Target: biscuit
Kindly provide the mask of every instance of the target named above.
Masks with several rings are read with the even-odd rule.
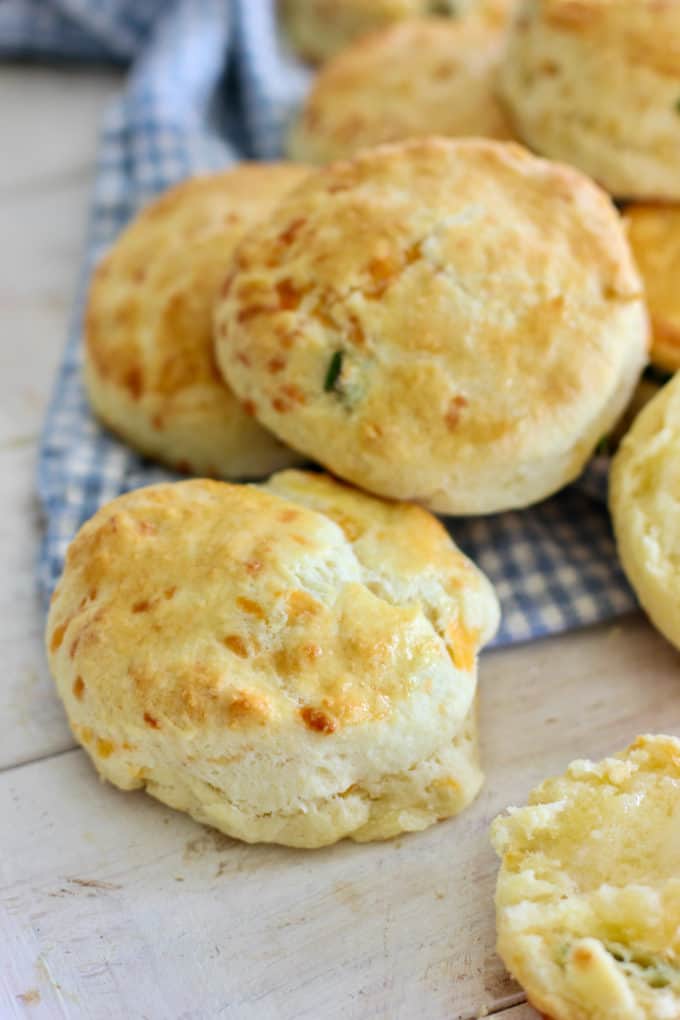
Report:
[[[626,574],[642,606],[654,624],[673,644],[680,647],[680,532],[678,528],[678,499],[680,492],[680,376],[674,376],[643,409],[624,438],[612,464],[609,499],[619,555]]]
[[[280,6],[284,30],[295,51],[310,63],[321,63],[331,58],[363,34],[409,18],[431,15],[447,16],[454,18],[480,15],[492,22],[504,20],[516,0],[281,0]]]
[[[319,170],[284,200],[266,224],[259,224],[242,242],[216,308],[217,357],[222,372],[241,399],[250,401],[259,420],[296,449],[319,460],[334,473],[385,497],[415,500],[443,513],[477,514],[531,505],[573,480],[629,400],[646,357],[648,327],[642,288],[619,217],[608,198],[578,171],[537,159],[515,144],[484,140],[425,139],[369,150]]]
[[[553,1020],[670,1020],[680,1013],[680,740],[669,736],[641,736],[623,753],[599,762],[575,761],[561,777],[547,780],[529,795],[529,804],[495,820],[491,838],[501,859],[496,895],[498,951],[512,975],[522,984],[532,1005]]]
[[[680,206],[630,205],[625,212],[630,243],[644,282],[652,324],[651,361],[660,368],[669,372],[675,372],[680,366]]]
[[[454,545],[440,522],[418,507],[384,503],[316,473],[283,472],[259,488],[198,479],[136,490],[104,506],[81,530],[70,547],[49,614],[46,639],[51,668],[76,738],[83,744],[101,775],[123,789],[145,788],[151,795],[236,838],[314,848],[340,839],[373,840],[423,828],[462,809],[474,798],[482,782],[477,757],[474,711],[477,650],[497,629],[499,607],[489,582]]]
[[[494,92],[496,74],[503,51],[505,32],[480,19],[425,18],[408,20],[360,39],[330,62],[318,76],[288,139],[289,156],[313,164],[349,157],[363,148],[411,137],[433,135],[511,138],[511,130]]]
[[[624,198],[680,200],[680,3],[670,0],[527,0],[513,25],[499,84],[518,137],[542,155],[573,164],[590,175],[615,197]]]
[[[289,164],[245,165],[218,174],[191,179],[173,188],[147,207],[121,235],[93,275],[86,316],[85,381],[92,408],[101,421],[138,451],[182,471],[228,477],[258,477],[295,462],[297,458],[254,420],[221,380],[214,361],[211,330],[213,302],[231,253],[247,227],[264,215],[292,187],[302,181],[308,170]]]

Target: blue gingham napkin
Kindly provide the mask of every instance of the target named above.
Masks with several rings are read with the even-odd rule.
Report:
[[[274,158],[280,154],[284,124],[308,86],[309,75],[283,48],[277,33],[273,0],[4,0],[0,5],[0,55],[55,56],[130,62],[127,84],[104,115],[86,255],[72,328],[45,425],[39,458],[38,487],[47,524],[39,560],[41,590],[48,595],[59,576],[66,546],[81,523],[105,501],[132,488],[174,476],[140,458],[100,428],[89,413],[80,378],[81,314],[88,279],[94,263],[137,209],[159,191],[189,174],[222,167],[241,157]],[[505,613],[496,644],[508,644],[607,620],[636,605],[619,567],[604,504],[607,462],[598,458],[578,483],[530,510],[485,518],[450,520],[450,530],[461,547],[475,559],[496,585]]]

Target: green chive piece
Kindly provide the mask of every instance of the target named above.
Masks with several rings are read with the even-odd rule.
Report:
[[[595,452],[596,456],[604,456],[609,455],[611,451],[610,442],[610,438],[607,434],[601,438],[596,447]]]
[[[333,354],[328,367],[324,385],[324,392],[330,392],[334,390],[337,382],[342,370],[343,352],[338,350]]]

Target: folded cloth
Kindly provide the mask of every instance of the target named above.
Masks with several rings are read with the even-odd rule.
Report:
[[[6,0],[0,7],[0,53],[126,60],[130,65],[125,87],[104,115],[86,255],[72,327],[44,428],[39,457],[38,488],[47,524],[39,559],[39,582],[48,597],[60,573],[66,546],[81,523],[105,500],[136,487],[175,476],[143,460],[98,426],[89,411],[81,383],[81,329],[84,298],[92,267],[129,218],[156,193],[190,174],[220,168],[242,157],[273,158],[280,154],[284,125],[308,86],[308,73],[286,50],[277,33],[274,0],[73,0]],[[504,645],[606,620],[633,608],[635,601],[619,567],[604,502],[607,458],[596,458],[580,482],[532,509],[490,517],[446,521],[455,539],[495,582],[505,615],[495,643]]]

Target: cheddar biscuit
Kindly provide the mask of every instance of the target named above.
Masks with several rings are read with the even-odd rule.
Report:
[[[239,839],[316,847],[347,837],[357,840],[381,839],[426,826],[460,811],[474,798],[481,784],[474,715],[477,652],[497,629],[499,608],[490,583],[455,546],[440,522],[419,507],[385,503],[317,474],[283,472],[261,487],[197,480],[142,488],[106,504],[81,530],[70,547],[49,614],[46,638],[51,667],[74,733],[102,776],[123,789],[143,788],[162,801]]]
[[[243,240],[225,283],[215,322],[218,363],[239,398],[251,402],[258,419],[290,445],[362,488],[390,498],[412,499],[446,514],[488,513],[532,504],[573,480],[629,400],[646,357],[648,328],[642,288],[619,217],[608,198],[577,170],[536,159],[517,145],[483,140],[437,138],[380,147],[318,170]]]
[[[630,205],[625,212],[631,246],[645,285],[652,326],[651,361],[661,369],[673,373],[680,367],[680,205]]]
[[[680,1015],[680,873],[678,866],[680,831],[680,740],[669,736],[641,736],[623,753],[599,762],[575,761],[560,778],[549,779],[530,794],[528,804],[496,820],[492,830],[493,843],[501,859],[496,895],[498,950],[511,974],[522,984],[532,1005],[552,1020],[669,1020]]]
[[[147,207],[120,236],[94,274],[86,313],[85,382],[94,414],[139,452],[185,472],[233,477],[258,477],[294,462],[296,457],[256,422],[221,379],[214,362],[211,332],[213,305],[228,260],[246,228],[266,214],[308,171],[290,164],[262,165],[250,164],[210,176],[191,179],[173,188]]]
[[[459,19],[480,15],[492,23],[504,21],[516,0],[279,0],[284,31],[294,49],[302,58],[314,63],[321,63],[332,57],[363,34],[404,20],[420,16],[435,15]]]
[[[495,80],[504,45],[504,31],[480,19],[449,20],[440,18],[425,18],[405,21],[359,40],[329,63],[318,76],[289,137],[288,150],[292,158],[311,163],[322,163],[350,156],[361,149],[410,137],[431,135],[511,138],[510,128],[495,94]]]
[[[619,555],[626,574],[642,605],[654,624],[672,643],[680,648],[680,530],[678,526],[678,499],[680,488],[680,376],[674,376],[643,409],[625,437],[613,462],[610,478],[610,504]]]
[[[543,155],[573,164],[590,175],[616,198],[680,200],[680,3],[670,0],[527,0],[514,23],[500,79],[501,93],[511,115],[518,138]]]

